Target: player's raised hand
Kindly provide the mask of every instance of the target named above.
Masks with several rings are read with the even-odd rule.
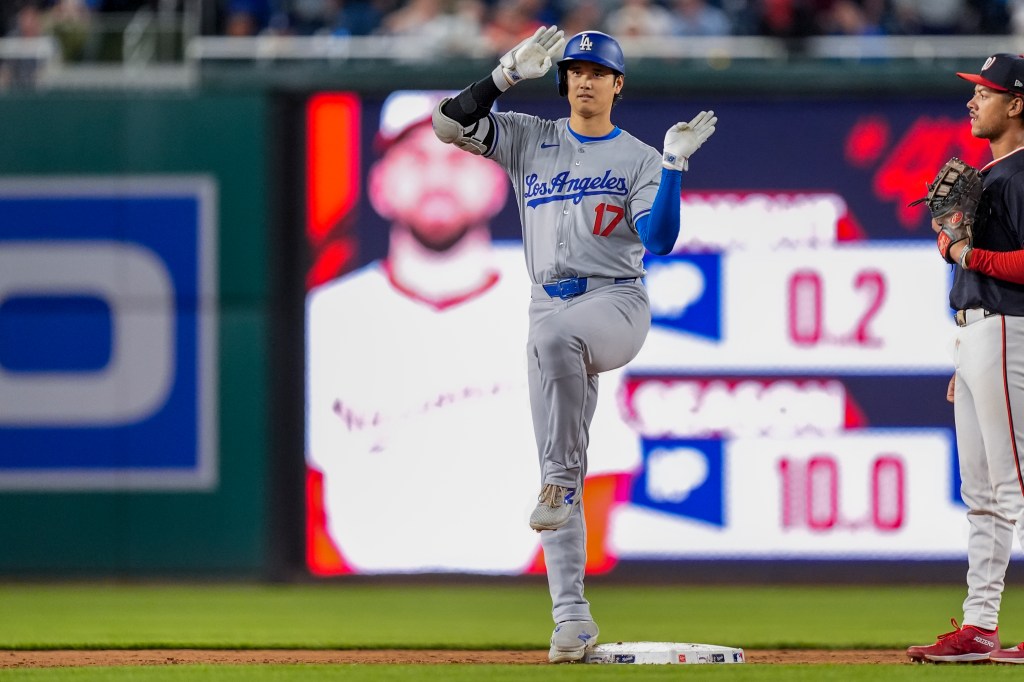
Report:
[[[663,167],[674,170],[688,170],[688,160],[715,131],[715,126],[718,120],[713,111],[702,111],[689,122],[680,122],[671,127],[666,133],[664,142]]]
[[[500,68],[505,79],[509,86],[514,85],[521,80],[539,78],[546,74],[552,66],[552,60],[561,57],[565,43],[564,31],[559,30],[557,26],[544,27],[542,26],[531,36],[520,43],[500,58]]]

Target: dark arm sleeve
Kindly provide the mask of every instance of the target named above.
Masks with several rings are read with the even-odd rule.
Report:
[[[455,97],[448,100],[441,106],[442,113],[464,126],[468,127],[487,116],[493,104],[502,93],[495,84],[493,78],[489,75],[465,89]]]

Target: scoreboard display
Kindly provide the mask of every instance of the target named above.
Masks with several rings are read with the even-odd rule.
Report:
[[[680,199],[681,233],[671,254],[645,260],[653,324],[643,350],[626,368],[600,376],[600,403],[591,431],[585,504],[589,534],[588,572],[609,571],[620,561],[707,559],[961,559],[966,554],[967,512],[961,500],[952,407],[946,400],[955,327],[947,297],[953,273],[937,252],[926,209],[908,207],[950,155],[979,167],[989,160],[988,144],[971,137],[965,104],[970,97],[925,99],[629,100],[628,89],[612,120],[658,150],[666,128],[702,109],[714,109],[720,124],[684,174]],[[394,172],[395,149],[425,123],[424,107],[442,93],[399,92],[377,101],[337,92],[311,96],[306,120],[308,208],[307,238],[313,259],[307,297],[307,564],[313,575],[413,572],[527,573],[544,571],[539,542],[526,523],[540,483],[525,383],[526,306],[529,296],[516,207],[509,188],[486,185],[487,168],[431,173],[428,158]],[[418,196],[423,213],[456,201],[465,187],[473,187],[471,238],[425,249],[415,236],[418,213],[401,213],[389,196]],[[443,519],[459,490],[473,497],[484,518],[477,528],[451,529]],[[568,111],[552,90],[550,101],[500,99],[501,108],[557,119]],[[389,502],[367,519],[358,482],[367,478],[388,490]]]

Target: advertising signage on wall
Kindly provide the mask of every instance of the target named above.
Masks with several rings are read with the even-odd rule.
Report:
[[[212,488],[217,480],[216,391],[216,186],[211,178],[197,176],[7,178],[0,181],[0,490],[188,490]]]
[[[944,399],[953,364],[949,346],[955,328],[946,297],[952,272],[936,251],[926,212],[907,208],[943,162],[953,154],[977,166],[986,162],[987,145],[971,138],[963,100],[630,101],[628,92],[612,119],[656,148],[666,126],[700,109],[714,108],[719,128],[683,179],[680,203],[682,230],[672,254],[645,261],[653,320],[646,346],[628,367],[601,376],[601,398],[590,439],[585,505],[589,533],[588,571],[607,572],[620,561],[713,558],[961,559],[967,520],[961,501],[951,406]],[[430,111],[444,92],[398,92],[381,101],[331,93],[312,96],[307,109],[307,154],[349,169],[332,188],[316,163],[308,163],[307,186],[321,189],[309,198],[307,240],[314,264],[308,275],[306,352],[307,566],[314,575],[424,572],[527,573],[544,571],[537,535],[526,524],[540,481],[527,397],[524,349],[529,292],[513,189],[494,163],[436,142],[429,124]],[[500,101],[501,107],[553,118],[564,115],[563,102]],[[451,526],[449,513],[469,497],[480,511]],[[337,208],[328,222],[316,196],[334,196]]]

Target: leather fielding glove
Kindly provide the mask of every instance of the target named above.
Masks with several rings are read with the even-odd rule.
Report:
[[[713,111],[702,111],[689,122],[680,122],[668,129],[664,141],[663,167],[672,170],[688,170],[688,160],[715,131],[717,119]]]
[[[545,27],[541,26],[534,34],[517,45],[500,58],[499,65],[492,73],[492,78],[500,90],[505,91],[522,80],[539,78],[545,75],[551,67],[554,59],[560,58],[563,53],[565,44],[564,32],[556,26]]]
[[[927,195],[910,203],[909,207],[926,202],[932,217],[932,227],[937,235],[937,247],[944,260],[952,264],[958,263],[951,255],[951,249],[955,244],[966,240],[965,248],[961,255],[959,264],[966,270],[966,255],[973,246],[975,218],[983,190],[983,182],[979,170],[953,156],[939,170],[933,181],[927,185]]]

